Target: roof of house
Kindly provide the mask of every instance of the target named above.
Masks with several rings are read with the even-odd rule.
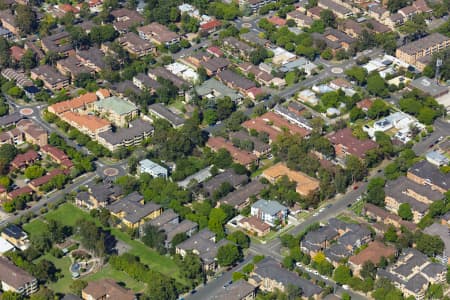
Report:
[[[326,8],[331,10],[332,12],[339,13],[343,15],[350,14],[351,12],[351,10],[331,0],[319,0],[318,3],[319,7],[322,6],[326,7]]]
[[[192,231],[197,229],[198,228],[198,224],[192,221],[185,219],[179,223],[173,224],[175,223],[167,223],[161,226],[160,228],[165,232],[166,236],[166,241],[170,243],[177,234],[192,232]]]
[[[253,51],[255,49],[246,43],[241,41],[234,37],[225,37],[227,38],[223,39],[223,42],[225,45],[240,51],[245,51],[243,52],[249,53]]]
[[[266,19],[272,24],[278,26],[282,26],[286,25],[286,19],[281,18],[277,16],[272,16]]]
[[[212,297],[211,300],[231,300],[229,299],[237,300],[246,299],[245,297],[255,291],[255,287],[243,279],[236,281],[229,285],[225,288],[220,290],[218,294]]]
[[[48,133],[47,132],[44,128],[39,125],[34,121],[30,119],[23,119],[18,122],[17,121],[16,127],[33,138],[38,139],[42,136],[40,135],[45,135]]]
[[[155,218],[149,221],[148,224],[159,227],[164,225],[174,220],[174,219],[178,220],[180,216],[171,209],[166,209],[168,210],[164,210],[162,214]]]
[[[251,196],[259,194],[263,190],[265,186],[258,180],[252,180],[251,182],[228,194],[226,196],[219,200],[219,203],[229,205],[235,207],[240,206],[245,203],[247,199]]]
[[[270,225],[266,223],[261,220],[256,216],[249,216],[251,217],[246,217],[240,220],[239,222],[240,224],[244,224],[246,223],[250,225],[253,228],[259,231],[264,232],[270,230]]]
[[[123,218],[131,223],[135,223],[139,222],[153,212],[161,209],[161,206],[152,202],[148,202],[144,204],[140,203],[145,199],[136,191],[107,206],[108,210],[114,213],[123,213],[125,214]]]
[[[149,134],[154,131],[154,127],[148,122],[138,118],[134,120],[129,123],[127,128],[121,127],[122,128],[117,128],[115,132],[109,130],[98,134],[99,137],[102,138],[110,144],[113,145],[117,145],[122,143],[125,141],[134,139],[134,138]]]
[[[220,149],[225,149],[229,152],[233,159],[235,161],[245,166],[248,165],[257,160],[257,158],[255,154],[246,151],[238,148],[233,145],[230,141],[226,140],[222,137],[210,137],[206,144],[208,147],[217,151]]]
[[[218,189],[219,189],[222,184],[226,182],[230,183],[233,187],[235,187],[244,183],[248,181],[248,179],[247,175],[242,174],[237,174],[231,169],[229,169],[225,171],[221,173],[220,173],[204,183],[203,184],[203,189],[210,195],[211,195]]]
[[[394,247],[385,245],[382,241],[373,241],[368,244],[367,248],[364,249],[357,254],[349,258],[349,262],[355,265],[362,266],[365,262],[369,261],[376,265],[380,262],[382,257],[388,258],[388,257],[392,256],[396,253],[396,249]]]
[[[60,31],[51,35],[43,37],[41,40],[42,45],[43,45],[49,50],[47,51],[52,51],[57,53],[61,53],[66,52],[73,49],[72,43],[71,43],[70,39],[70,35],[67,31],[63,30],[65,31]]]
[[[185,80],[179,77],[163,67],[156,67],[158,68],[150,69],[148,72],[149,75],[158,78],[162,78],[167,80],[171,82],[176,87],[180,89],[186,86],[190,86],[190,84]]]
[[[68,158],[64,151],[56,147],[49,145],[45,145],[41,147],[41,151],[42,151],[51,155],[57,159],[62,161],[63,160]]]
[[[220,80],[228,84],[230,84],[238,88],[245,90],[247,90],[251,88],[256,86],[256,84],[252,81],[228,69],[224,69],[226,70],[221,71],[217,76]]]
[[[78,50],[76,53],[77,56],[82,59],[92,64],[96,67],[100,69],[104,69],[106,66],[105,60],[104,62],[105,55],[99,48],[95,47],[92,47],[86,50]]]
[[[94,115],[82,115],[71,111],[67,111],[62,114],[63,118],[71,122],[78,124],[78,126],[86,128],[90,131],[93,132],[111,126],[110,122],[104,119],[98,117]]]
[[[222,25],[222,23],[218,20],[214,19],[212,20],[207,22],[200,25],[200,29],[203,30],[209,30],[213,29]]]
[[[25,286],[25,284],[29,283],[37,279],[24,270],[16,266],[11,262],[7,259],[3,257],[0,257],[0,281],[5,282],[9,286],[18,289]]]
[[[151,34],[154,38],[160,42],[164,43],[169,42],[175,39],[179,38],[179,35],[174,32],[171,31],[165,26],[156,22],[154,22],[136,29],[140,32],[142,32],[145,34]]]
[[[39,157],[38,153],[34,150],[28,150],[26,153],[22,154],[17,154],[15,158],[11,161],[11,165],[18,167],[20,167],[31,161],[31,162],[34,161],[39,158]]]
[[[428,48],[446,41],[450,40],[450,38],[447,37],[439,33],[433,33],[425,37],[415,41],[404,45],[397,49],[398,50],[406,53],[411,55]]]
[[[145,88],[150,89],[156,90],[160,88],[161,86],[161,84],[155,80],[149,77],[147,74],[143,73],[139,73],[133,77],[135,78],[135,79],[141,82],[141,84],[145,86]]]
[[[396,222],[414,232],[417,228],[416,224],[413,223],[408,221],[403,220],[397,215],[391,213],[382,208],[377,206],[370,203],[366,203],[364,206],[364,211],[367,213],[373,214],[382,220],[386,220],[388,219],[393,220]]]
[[[254,208],[263,211],[265,214],[274,215],[278,214],[280,211],[284,211],[288,209],[288,208],[282,205],[277,201],[261,199],[252,204],[252,208]]]
[[[425,160],[417,163],[410,168],[408,172],[433,184],[447,191],[450,187],[450,173],[444,173],[440,171],[438,167],[437,167]]]
[[[67,81],[68,79],[67,77],[60,74],[57,70],[52,67],[48,65],[41,65],[31,70],[31,72],[42,78],[46,81],[50,83],[52,85],[57,84],[61,82]]]
[[[85,106],[96,101],[97,101],[97,97],[96,93],[90,92],[92,93],[87,93],[75,98],[50,105],[49,109],[50,108],[57,114],[58,114],[71,110],[73,110],[85,108]]]
[[[57,61],[57,66],[65,69],[69,72],[70,72],[71,76],[75,77],[83,73],[89,73],[93,72],[93,70],[86,66],[82,64],[82,62],[75,56],[68,56],[67,58],[60,60]]]
[[[307,175],[302,172],[290,170],[285,164],[280,162],[267,169],[263,171],[263,176],[267,178],[272,178],[277,179],[283,176],[288,176],[289,180],[293,181],[297,183],[296,190],[299,193],[303,195],[307,195],[311,192],[317,190],[319,187],[319,180],[318,180]]]
[[[25,50],[23,48],[13,45],[10,49],[11,54],[10,54],[16,61],[20,61],[24,54],[25,54]]]
[[[360,158],[364,158],[367,151],[375,148],[379,145],[370,139],[366,140],[360,140],[353,136],[351,128],[345,128],[340,130],[328,136],[331,143],[335,144],[340,144],[346,147],[346,151],[351,154]]]
[[[55,169],[49,172],[45,175],[38,178],[34,179],[30,181],[30,185],[34,186],[35,187],[39,187],[49,182],[58,175],[66,174],[68,172],[61,169]]]
[[[30,194],[34,191],[28,186],[24,186],[17,189],[13,190],[12,191],[8,193],[8,197],[12,199],[13,199],[19,196],[26,194]]]
[[[3,229],[2,233],[6,234],[8,236],[18,240],[27,237],[27,234],[18,226],[14,224],[9,224]]]
[[[102,99],[99,100],[94,103],[94,107],[99,110],[105,110],[109,112],[112,112],[119,115],[125,115],[137,110],[137,106],[131,102],[128,101],[115,96],[111,96],[113,97],[109,97]]]
[[[160,103],[155,103],[151,105],[150,104],[149,109],[150,111],[154,111],[157,115],[161,116],[174,126],[176,127],[184,124],[185,120],[185,119],[181,117],[174,113],[165,106],[164,104]]]
[[[200,85],[195,86],[195,89],[198,95],[203,97],[207,95],[212,94],[219,98],[222,97],[229,97],[233,101],[237,101],[237,100],[242,98],[242,97],[239,93],[225,85],[219,81],[214,78],[211,78],[205,81]]]
[[[175,247],[182,249],[186,251],[195,250],[198,254],[201,260],[205,263],[209,263],[214,261],[217,255],[217,252],[220,247],[229,243],[230,243],[227,239],[223,239],[217,243],[214,242],[215,236],[216,235],[207,229],[203,229]]]
[[[249,135],[247,131],[239,130],[241,131],[231,132],[229,136],[230,140],[236,139],[241,141],[248,140],[252,142],[253,144],[253,150],[262,153],[267,151],[270,150],[270,145],[266,143],[265,143],[256,137]]]
[[[281,283],[286,287],[290,284],[301,287],[303,296],[307,297],[311,297],[317,295],[321,293],[322,289],[318,286],[305,279],[302,278],[296,274],[281,267],[279,263],[272,258],[266,257],[255,265],[254,273],[261,278],[269,278]]]
[[[118,38],[119,43],[126,43],[131,50],[136,51],[136,52],[149,50],[155,47],[154,46],[151,42],[150,42],[146,40],[142,39],[136,34],[133,32],[128,32]]]
[[[111,279],[102,279],[97,281],[89,281],[87,286],[83,289],[83,293],[89,295],[95,299],[100,299],[107,298],[111,300],[133,300],[137,298],[134,293],[124,288]]]

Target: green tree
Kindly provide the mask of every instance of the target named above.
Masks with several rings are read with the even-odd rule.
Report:
[[[324,23],[326,27],[331,27],[336,28],[336,18],[333,12],[334,11],[332,11],[328,9],[325,9],[320,12],[320,18]]]
[[[432,257],[436,255],[441,255],[443,252],[444,248],[444,244],[442,240],[439,236],[434,236],[422,233],[419,233],[416,238],[416,247],[417,249],[430,257]]]
[[[377,119],[388,114],[389,112],[389,108],[385,102],[386,101],[384,101],[380,99],[376,99],[373,103],[371,107],[369,109],[367,115],[372,119]]]
[[[426,292],[426,295],[427,299],[442,299],[443,297],[443,286],[440,284],[431,284],[428,288]]]
[[[237,245],[242,249],[244,249],[249,248],[250,244],[250,239],[246,234],[241,231],[236,231],[228,235],[228,240],[229,240]]]
[[[227,244],[220,247],[219,248],[217,254],[217,259],[220,266],[229,266],[233,265],[242,259],[243,255],[239,248],[235,245],[231,244]]]
[[[397,238],[397,233],[396,228],[392,225],[390,225],[386,231],[384,235],[384,240],[388,242],[396,242],[398,237]]]
[[[327,48],[321,53],[321,57],[326,60],[331,60],[333,58],[333,54],[330,48]]]
[[[180,271],[181,276],[187,280],[191,283],[191,287],[194,287],[204,282],[205,278],[205,274],[203,270],[202,263],[199,257],[193,253],[189,252],[182,259],[179,263]]]
[[[227,219],[227,216],[225,212],[220,208],[213,208],[210,213],[209,215],[208,228],[217,235],[217,239],[221,239],[225,236],[224,227],[223,227]]]
[[[358,84],[361,85],[365,84],[367,77],[367,70],[361,67],[355,66],[345,71],[345,74],[352,79],[356,81],[357,81]]]
[[[286,289],[287,299],[289,300],[293,300],[300,299],[303,293],[302,288],[299,286],[291,284],[288,284],[287,288]]]
[[[365,261],[363,265],[360,274],[364,279],[370,278],[375,279],[376,273],[377,268],[376,267],[371,261]]]
[[[376,96],[383,97],[387,96],[388,94],[387,86],[385,80],[380,76],[378,72],[370,74],[367,78],[367,88],[368,92]]]
[[[410,221],[413,219],[413,215],[410,204],[408,203],[402,203],[399,207],[398,211],[398,215],[404,220],[406,220]]]
[[[375,177],[370,180],[368,184],[366,198],[367,202],[368,202],[381,207],[384,207],[385,203],[385,190],[384,192],[385,180],[381,177]]]
[[[342,284],[347,284],[351,278],[352,277],[350,269],[347,266],[341,265],[334,270],[333,280],[334,279],[337,283]]]
[[[16,8],[15,14],[16,20],[18,27],[23,34],[29,34],[34,32],[37,28],[38,24],[36,18],[36,14],[33,10],[31,5],[25,5],[19,4]]]
[[[31,180],[39,177],[43,176],[45,172],[45,169],[42,167],[38,165],[34,165],[27,167],[24,172],[25,177],[26,177]]]

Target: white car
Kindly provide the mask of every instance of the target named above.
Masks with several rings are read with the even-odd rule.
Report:
[[[319,213],[317,212],[313,214],[314,217],[318,216]]]
[[[317,270],[313,270],[312,273],[316,275],[319,275],[319,272]]]

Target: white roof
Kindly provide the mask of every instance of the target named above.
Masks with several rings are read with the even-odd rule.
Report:
[[[13,245],[6,240],[4,238],[0,237],[0,253],[2,254],[12,250],[15,248]]]
[[[174,74],[176,75],[180,74],[189,68],[186,65],[176,62],[173,63],[166,66],[167,71],[168,70]]]

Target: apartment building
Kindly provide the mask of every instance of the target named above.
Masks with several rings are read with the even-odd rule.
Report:
[[[38,290],[38,283],[37,279],[24,270],[16,266],[6,258],[0,256],[0,279],[2,291],[10,291],[21,295],[28,296],[34,293]]]
[[[427,57],[431,57],[435,53],[442,51],[450,46],[450,38],[439,33],[433,33],[425,37],[415,41],[407,44],[401,47],[396,50],[396,57],[403,61],[416,67],[422,71],[426,66],[428,61]]]
[[[126,100],[113,96],[112,97],[108,97],[95,102],[93,106],[95,112],[97,112],[103,117],[109,120],[117,126],[121,127],[125,127],[129,122],[138,116],[138,109],[136,105]]]
[[[148,40],[159,45],[163,45],[168,46],[180,42],[180,36],[174,32],[171,31],[165,26],[155,22],[152,23],[138,28],[137,29],[138,33],[141,38],[145,40]]]
[[[53,91],[60,90],[69,86],[69,78],[58,73],[57,70],[48,65],[41,65],[31,70],[30,76],[32,80],[42,80],[46,88]]]

